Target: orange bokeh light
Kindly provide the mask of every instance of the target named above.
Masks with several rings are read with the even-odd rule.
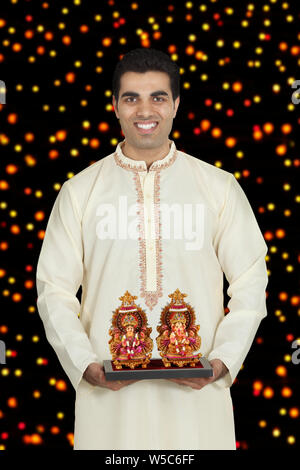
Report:
[[[281,391],[281,395],[286,398],[287,398],[291,397],[293,392],[292,392],[291,388],[286,386],[287,387],[283,387]]]
[[[242,91],[243,87],[242,83],[237,81],[236,83],[235,81],[232,85],[232,90],[237,93],[238,92]]]
[[[104,38],[103,37],[102,44],[104,47],[108,47],[111,46],[112,42],[112,39],[108,37]]]
[[[106,122],[101,122],[100,124],[99,122],[98,129],[101,132],[107,132],[109,129],[109,124]]]
[[[185,52],[187,55],[193,55],[195,51],[194,47],[191,45],[190,45],[186,47]]]
[[[214,128],[211,130],[211,134],[214,138],[218,138],[222,136],[222,130],[219,128]]]
[[[294,407],[289,410],[289,414],[291,418],[298,418],[299,416],[299,408]]]
[[[268,122],[263,125],[263,130],[266,134],[270,134],[274,131],[274,127],[273,123],[269,122]]]
[[[66,139],[67,135],[67,131],[65,130],[60,130],[56,132],[55,136],[58,141],[64,141]]]
[[[277,146],[275,150],[278,155],[285,155],[287,151],[287,146],[285,144],[281,144]]]
[[[8,182],[4,180],[0,180],[0,190],[5,190],[9,189],[10,186],[9,186]]]
[[[265,240],[269,241],[273,239],[274,237],[273,233],[269,231],[266,231],[264,234],[264,236]]]
[[[177,48],[177,46],[175,45],[170,45],[168,48],[168,52],[171,53],[171,54],[176,52]]]
[[[79,29],[81,33],[87,33],[89,30],[89,26],[85,24],[81,25]]]
[[[58,158],[59,154],[59,152],[57,150],[53,149],[49,151],[49,155],[48,153],[50,159],[54,159]]]
[[[18,120],[18,117],[16,113],[10,113],[7,117],[7,121],[11,124],[16,124]]]
[[[23,297],[22,294],[18,293],[14,293],[12,296],[12,300],[15,302],[19,302],[21,301]]]
[[[44,35],[44,38],[48,41],[53,40],[54,35],[53,34],[53,33],[48,31],[48,33],[47,31]]]
[[[63,380],[58,380],[55,385],[56,389],[60,391],[64,391],[67,390],[67,385],[65,381]]]
[[[95,138],[91,138],[93,139],[90,139],[89,144],[91,148],[98,148],[100,146],[100,142],[99,139]]]
[[[26,133],[24,137],[24,140],[27,142],[33,142],[35,138],[34,134],[32,133]]]
[[[263,138],[263,134],[261,130],[255,130],[253,133],[253,139],[256,140],[261,140]]]
[[[8,397],[7,403],[8,407],[12,408],[16,408],[18,405],[18,401],[16,397],[10,397],[9,399]]]
[[[70,72],[65,75],[65,80],[69,83],[74,83],[76,78],[76,74],[74,72]]]
[[[67,36],[63,36],[62,40],[63,44],[68,46],[69,45],[70,45],[72,41],[71,37],[66,35]]]
[[[272,387],[266,387],[263,392],[263,396],[268,399],[272,398],[274,395],[274,391]]]
[[[233,148],[237,143],[237,142],[236,138],[232,137],[228,137],[225,141],[225,145],[230,148]]]
[[[15,52],[19,52],[21,51],[23,47],[22,44],[18,43],[14,43],[12,46],[12,50]]]
[[[275,371],[278,376],[282,377],[286,377],[287,375],[287,370],[285,366],[279,365],[281,366],[277,366]]]
[[[34,36],[34,31],[32,30],[26,30],[24,34],[24,37],[27,39],[32,39]]]
[[[6,167],[6,173],[11,174],[9,175],[16,174],[18,171],[18,167],[16,165],[12,164],[8,164]]]
[[[14,224],[14,226],[13,224],[10,228],[10,232],[15,235],[19,234],[21,231],[19,226]]]
[[[278,298],[282,301],[286,301],[288,298],[288,294],[285,292],[280,292],[278,297],[280,297]]]
[[[43,220],[45,217],[45,213],[42,211],[38,211],[34,214],[34,218],[39,221]]]
[[[211,122],[208,120],[203,120],[200,122],[200,126],[203,131],[207,131],[211,126]]]
[[[258,380],[254,382],[253,385],[254,390],[259,390],[259,391],[263,389],[263,383],[260,381]]]

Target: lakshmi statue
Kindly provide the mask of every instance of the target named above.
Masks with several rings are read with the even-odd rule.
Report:
[[[150,361],[153,346],[153,342],[150,336],[152,328],[147,327],[147,317],[145,312],[133,302],[137,297],[130,294],[127,289],[125,295],[118,298],[122,301],[122,305],[114,311],[112,322],[112,327],[109,332],[111,336],[109,343],[114,365],[118,369],[122,369],[122,366],[130,367],[132,369],[140,365],[145,369]]]
[[[162,311],[160,320],[160,324],[157,328],[159,335],[156,339],[158,349],[165,367],[171,367],[172,363],[180,367],[187,365],[194,367],[202,355],[201,353],[194,354],[200,347],[201,343],[201,339],[198,335],[199,325],[195,325],[195,314],[193,308],[182,299],[188,294],[182,294],[177,288],[174,293],[169,295],[172,300]]]

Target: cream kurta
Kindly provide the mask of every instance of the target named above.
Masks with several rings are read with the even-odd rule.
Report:
[[[152,163],[148,171],[145,161],[137,161],[124,156],[119,142],[115,152],[92,164],[63,184],[51,212],[37,267],[38,310],[44,324],[46,335],[76,391],[74,449],[235,449],[234,420],[230,388],[249,350],[260,322],[267,315],[265,291],[268,279],[265,261],[267,247],[247,198],[232,174],[176,149],[174,141],[169,141],[171,145],[168,155]],[[111,358],[108,342],[113,311],[121,305],[119,298],[127,291],[138,297],[135,302],[146,312],[154,345],[152,357],[159,357],[155,340],[161,312],[177,288],[188,296],[184,300],[194,308],[202,342],[200,352],[209,359],[220,358],[230,370],[223,378],[198,390],[165,380],[142,380],[116,391],[90,385],[81,377],[88,364]],[[223,271],[228,281],[229,313],[224,317],[223,292]],[[75,296],[81,284],[82,288],[81,304]]]

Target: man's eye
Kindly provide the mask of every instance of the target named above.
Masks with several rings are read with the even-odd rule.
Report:
[[[136,97],[129,97],[124,100],[127,102],[129,102],[136,99]],[[154,98],[153,96],[154,100],[164,101],[164,98],[163,97],[159,97],[155,96]]]

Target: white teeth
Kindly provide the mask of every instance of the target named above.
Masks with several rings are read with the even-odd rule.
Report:
[[[157,124],[158,123],[144,124],[137,123],[137,127],[144,129],[149,129],[156,126]]]

